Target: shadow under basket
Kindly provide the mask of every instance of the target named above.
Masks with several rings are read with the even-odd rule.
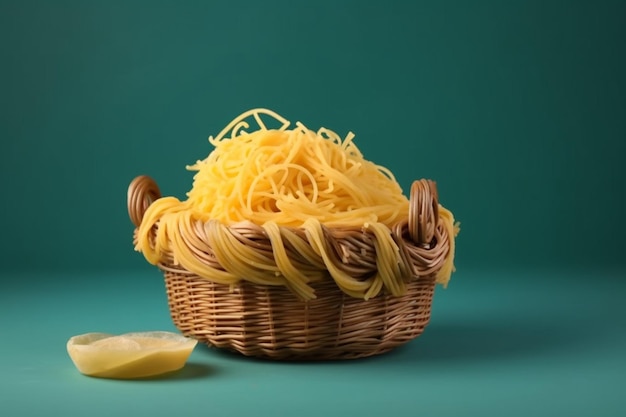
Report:
[[[360,358],[380,354],[413,340],[423,332],[430,319],[436,276],[447,253],[449,238],[438,223],[436,187],[432,181],[421,180],[415,182],[412,190],[409,220],[394,232],[411,243],[403,246],[403,258],[411,265],[413,273],[406,285],[407,293],[401,296],[394,296],[382,293],[368,300],[353,297],[343,292],[332,278],[311,284],[316,296],[313,300],[303,301],[284,286],[259,285],[243,280],[235,285],[220,284],[187,271],[167,258],[158,266],[164,274],[169,308],[172,320],[181,333],[209,346],[237,352],[247,356],[280,360],[336,360]],[[138,228],[146,208],[161,196],[158,187],[150,177],[140,175],[131,184],[128,191],[128,206],[131,219]],[[428,245],[413,243],[414,239],[431,240]],[[429,251],[438,255],[425,256]]]

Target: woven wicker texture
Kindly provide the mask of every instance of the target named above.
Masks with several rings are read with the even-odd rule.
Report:
[[[407,274],[407,293],[402,296],[380,295],[367,301],[344,294],[330,276],[312,284],[317,298],[307,301],[300,300],[287,287],[260,285],[243,280],[235,285],[219,284],[185,270],[166,254],[158,266],[164,273],[170,313],[174,323],[182,333],[210,346],[236,351],[245,355],[275,359],[331,360],[364,357],[382,353],[407,342],[420,335],[429,322],[436,274],[441,268],[450,247],[450,237],[439,221],[437,189],[434,182],[427,180],[414,181],[411,191],[409,212],[406,221],[396,224],[391,231],[400,249]],[[361,230],[325,228],[325,237],[334,251],[333,263],[354,277],[366,279],[376,272],[375,249],[372,237]],[[130,185],[128,191],[128,212],[134,225],[139,227],[145,211],[161,194],[157,185],[149,176],[138,176]],[[233,234],[252,247],[271,256],[271,245],[262,228],[250,224],[243,226],[232,226]],[[193,249],[199,259],[216,268],[220,268],[207,242],[203,240],[202,227],[196,227],[198,247]],[[295,251],[285,248],[295,264],[310,262]],[[305,240],[305,234],[290,228]]]

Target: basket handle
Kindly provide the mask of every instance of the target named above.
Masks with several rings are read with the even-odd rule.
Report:
[[[439,208],[437,187],[435,182],[431,180],[421,179],[413,182],[410,193],[410,201],[408,221],[408,229],[409,235],[413,242],[421,246],[430,245],[435,235],[439,219],[438,208]]]
[[[127,195],[127,204],[129,216],[133,224],[137,227],[139,227],[142,221],[144,214],[148,208],[153,202],[161,197],[160,189],[154,180],[150,177],[146,175],[142,175],[137,177],[129,184]]]

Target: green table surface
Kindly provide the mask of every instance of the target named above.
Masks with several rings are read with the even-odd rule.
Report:
[[[129,381],[90,378],[79,373],[67,355],[65,345],[70,336],[93,331],[116,333],[149,330],[176,330],[170,320],[162,278],[156,270],[130,273],[14,274],[1,277],[4,288],[0,294],[2,331],[0,365],[0,416],[61,415],[65,416],[182,415],[247,416],[483,416],[491,414],[505,416],[626,416],[626,309],[623,302],[626,291],[626,274],[621,270],[604,271],[530,270],[459,271],[447,289],[437,289],[431,322],[422,336],[390,353],[367,359],[339,362],[309,363],[286,363],[257,360],[197,345],[185,368],[164,378]]]

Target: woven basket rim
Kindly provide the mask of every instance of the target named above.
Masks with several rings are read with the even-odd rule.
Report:
[[[450,237],[440,221],[438,195],[436,184],[433,180],[421,179],[413,182],[410,195],[408,212],[405,218],[390,227],[391,234],[399,249],[400,255],[407,280],[434,277],[442,267],[450,249]],[[321,224],[326,243],[330,246],[334,265],[352,276],[366,279],[377,272],[375,243],[371,233],[365,227],[351,226],[328,226]],[[196,241],[203,247],[194,249],[194,253],[202,262],[215,268],[226,270],[216,259],[208,242],[202,236],[203,228],[212,223],[216,223],[232,232],[244,243],[251,246],[260,253],[271,256],[272,245],[262,226],[247,220],[228,225],[213,219],[206,221],[195,220]],[[138,229],[149,206],[162,196],[156,181],[147,175],[140,175],[131,182],[128,189],[128,211],[130,219],[135,226],[134,240],[136,244]],[[171,253],[165,253],[158,265],[179,273],[184,273],[184,268],[178,269]],[[289,231],[306,241],[306,234],[304,228],[279,225],[280,232]],[[310,261],[292,249],[289,258],[305,266]],[[158,219],[152,230],[154,232],[159,223]]]

